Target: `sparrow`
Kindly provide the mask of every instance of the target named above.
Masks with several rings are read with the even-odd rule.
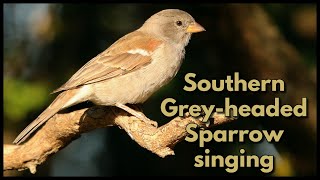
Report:
[[[146,101],[149,97],[175,77],[182,63],[185,53],[185,49],[193,33],[205,31],[203,27],[197,23],[191,15],[184,11],[177,9],[165,9],[153,15],[138,29],[122,37],[105,50],[89,61],[81,68],[63,85],[51,93],[60,93],[50,105],[31,123],[17,136],[13,143],[18,144],[23,142],[38,128],[58,112],[62,110],[82,102],[90,101],[97,105],[111,106],[115,106],[142,120],[155,126],[157,126],[156,122],[149,119],[142,113],[127,106],[126,104],[140,104]]]

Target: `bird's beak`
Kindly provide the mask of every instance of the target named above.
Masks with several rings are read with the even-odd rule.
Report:
[[[196,33],[206,31],[201,25],[195,22],[195,23],[188,26],[186,32],[191,33]]]

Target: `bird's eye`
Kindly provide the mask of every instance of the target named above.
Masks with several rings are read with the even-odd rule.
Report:
[[[182,21],[176,21],[176,25],[179,26],[183,25],[182,24]]]

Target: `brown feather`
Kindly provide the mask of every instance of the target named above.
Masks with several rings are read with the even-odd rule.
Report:
[[[58,95],[55,100],[51,103],[49,107],[45,110],[32,122],[17,136],[13,143],[15,144],[19,144],[24,141],[39,127],[43,124],[54,115],[59,111],[60,111],[67,101],[71,99],[78,91],[78,89],[74,89],[66,92],[64,92]]]
[[[131,72],[145,66],[151,62],[151,56],[144,56],[140,54],[131,54],[126,52],[137,49],[142,49],[148,52],[153,52],[157,48],[158,48],[162,41],[142,32],[136,31],[125,36],[117,41],[111,46],[106,50],[91,60],[87,63],[70,78],[66,83],[56,90],[51,93],[54,93],[66,90],[75,88],[83,85],[97,82],[109,79],[114,77],[123,75]]]

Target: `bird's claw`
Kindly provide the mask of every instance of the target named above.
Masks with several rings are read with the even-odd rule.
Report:
[[[144,122],[155,127],[158,127],[158,123],[155,121],[151,120],[144,115],[143,113],[139,113],[137,118],[138,118]]]

